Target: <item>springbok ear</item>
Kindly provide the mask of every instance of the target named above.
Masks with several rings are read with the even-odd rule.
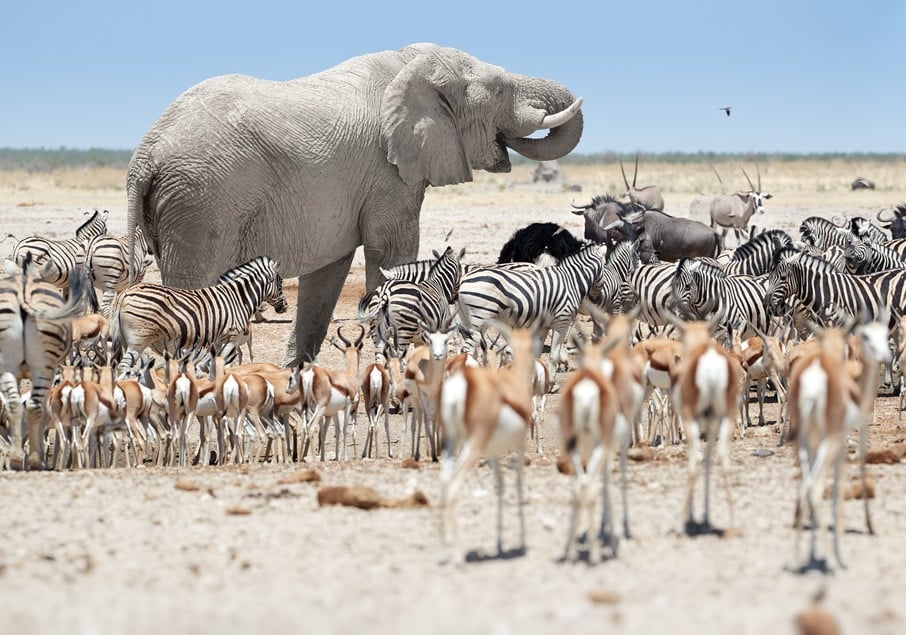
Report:
[[[460,98],[447,93],[451,87],[463,83],[454,65],[444,64],[437,53],[428,52],[417,56],[404,66],[384,91],[381,107],[381,136],[389,161],[398,167],[401,179],[411,186],[426,182],[434,187],[472,181],[472,172],[462,135],[457,125],[450,103]]]

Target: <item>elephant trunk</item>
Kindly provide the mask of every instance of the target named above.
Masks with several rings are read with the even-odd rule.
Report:
[[[522,76],[517,83],[520,87],[515,97],[518,104],[514,129],[523,131],[522,134],[530,134],[536,130],[550,128],[550,133],[542,138],[529,138],[525,136],[504,136],[503,141],[508,147],[529,159],[540,161],[554,160],[564,156],[573,150],[580,140],[583,128],[583,118],[580,108],[582,99],[576,100],[572,94],[558,83],[546,80]]]

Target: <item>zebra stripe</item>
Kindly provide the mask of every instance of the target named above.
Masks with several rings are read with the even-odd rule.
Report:
[[[743,338],[758,335],[751,325],[766,333],[771,327],[770,318],[764,303],[766,276],[757,277],[746,275],[729,276],[721,268],[703,260],[684,258],[677,263],[671,291],[680,315],[683,319],[702,320],[713,314],[722,315],[724,321],[738,330]]]
[[[88,219],[76,229],[75,238],[63,240],[54,240],[38,236],[32,236],[21,239],[14,247],[12,259],[20,268],[24,267],[26,259],[42,267],[38,275],[44,280],[60,288],[66,288],[70,283],[70,273],[85,263],[87,243],[94,237],[106,234],[107,211],[101,212],[95,210]]]
[[[524,327],[538,323],[552,330],[551,359],[561,363],[566,361],[561,349],[563,340],[572,324],[582,302],[589,292],[600,288],[603,283],[603,257],[605,249],[602,245],[590,245],[579,252],[563,259],[557,266],[518,270],[490,266],[474,270],[463,276],[459,294],[459,314],[463,327],[471,332],[472,346],[477,345],[479,336],[483,336],[491,320],[499,320],[513,327]]]
[[[134,364],[146,347],[153,347],[157,352],[182,350],[190,347],[203,350],[232,343],[245,332],[252,315],[266,301],[279,313],[285,312],[287,306],[275,260],[265,257],[259,257],[223,273],[216,286],[198,289],[183,289],[148,283],[141,283],[127,289],[117,296],[111,309],[110,337],[119,342],[126,354],[119,367],[120,372],[124,372]]]
[[[725,267],[726,275],[734,275],[743,274],[756,276],[769,274],[774,266],[774,256],[778,249],[792,245],[792,238],[783,230],[776,229],[763,232],[755,236],[747,242],[739,246],[733,253],[729,262]]]
[[[794,250],[781,252],[777,266],[769,277],[765,297],[765,307],[775,315],[783,315],[786,311],[787,300],[791,298],[799,300],[816,315],[821,316],[836,308],[856,318],[874,319],[883,313],[882,306],[889,307],[889,326],[893,327],[898,315],[906,313],[906,269],[894,269],[861,276],[855,276],[837,271],[825,260]]]
[[[813,216],[804,220],[801,224],[799,230],[801,234],[802,240],[805,244],[815,247],[823,251],[834,245],[838,245],[845,248],[847,245],[852,234],[848,229],[838,226],[831,221],[822,217]]]
[[[86,268],[94,285],[102,291],[101,311],[105,317],[109,317],[110,305],[115,295],[129,286],[128,241],[126,237],[96,236],[87,243]],[[136,229],[136,247],[134,254],[133,269],[137,274],[133,282],[142,282],[146,268],[153,262],[141,229]]]
[[[664,316],[673,312],[670,307],[672,302],[671,286],[676,267],[675,263],[659,263],[655,264],[642,265],[630,273],[625,283],[621,285],[620,294],[620,307],[623,312],[627,312],[637,306],[639,307],[639,321],[648,323],[651,328],[670,324]]]
[[[417,283],[404,280],[391,279],[384,283],[372,294],[360,301],[360,321],[373,322],[372,335],[376,347],[382,351],[386,343],[385,339],[389,333],[394,332],[396,340],[393,344],[402,351],[418,337],[423,325],[430,330],[446,330],[453,316],[450,306],[457,297],[461,276],[461,265],[449,246],[440,257],[435,260],[427,278]]]
[[[56,369],[63,361],[70,349],[71,339],[70,320],[81,312],[87,283],[82,276],[71,274],[70,299],[65,301],[61,290],[51,283],[37,278],[32,271],[30,259],[27,255],[19,275],[0,278],[0,393],[5,401],[16,461],[23,448],[23,412],[18,390],[21,369],[27,367],[32,383],[31,393],[25,408],[24,416],[29,428],[29,464],[35,467],[43,465],[44,428],[46,421],[46,402]]]
[[[854,274],[867,274],[886,270],[906,267],[906,259],[903,254],[885,245],[870,241],[853,238],[843,251],[847,272]]]

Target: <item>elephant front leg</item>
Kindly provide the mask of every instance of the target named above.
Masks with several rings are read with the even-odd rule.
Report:
[[[291,367],[300,365],[303,361],[314,360],[326,335],[333,312],[350,268],[354,252],[341,259],[312,273],[299,277],[296,315],[287,349],[284,366]]]

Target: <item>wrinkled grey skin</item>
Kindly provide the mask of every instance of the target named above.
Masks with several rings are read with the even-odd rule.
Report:
[[[419,213],[426,187],[472,181],[472,169],[509,172],[508,147],[533,160],[552,160],[568,154],[579,141],[583,125],[581,112],[540,139],[528,139],[545,116],[560,112],[576,101],[569,91],[555,82],[514,74],[453,49],[418,43],[401,50],[359,56],[318,74],[286,82],[274,82],[233,74],[203,81],[180,96],[151,127],[132,157],[127,178],[129,236],[137,223],[145,233],[166,284],[183,287],[209,286],[227,269],[262,254],[278,260],[282,276],[300,276],[297,315],[285,362],[294,364],[317,355],[356,248],[364,244],[367,288],[373,290],[382,279],[378,270],[417,258]]]

